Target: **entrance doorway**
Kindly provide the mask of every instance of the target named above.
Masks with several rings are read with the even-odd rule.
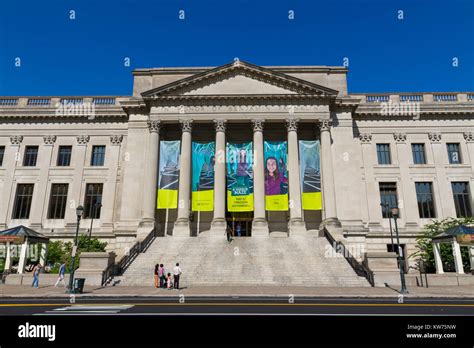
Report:
[[[227,212],[226,217],[227,225],[232,229],[234,237],[251,237],[251,230],[253,218],[253,212]]]

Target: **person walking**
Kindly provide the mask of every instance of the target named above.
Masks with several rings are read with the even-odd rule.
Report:
[[[35,287],[35,283],[37,290],[39,287],[39,276],[40,270],[42,266],[38,263],[33,269],[33,280],[32,287]]]
[[[154,274],[154,284],[155,288],[158,288],[159,280],[159,264],[157,264],[155,265]]]
[[[65,277],[66,265],[67,264],[63,261],[60,266],[59,271],[58,278],[55,284],[56,289],[61,281],[64,285],[64,287],[66,287],[66,283],[64,279]]]
[[[173,269],[174,281],[174,288],[178,290],[179,290],[179,282],[180,276],[182,272],[181,268],[179,267],[179,263],[176,263],[176,265]]]
[[[165,274],[165,270],[163,264],[160,264],[159,268],[158,269],[158,273],[160,284],[160,288],[165,288],[166,278]]]
[[[226,231],[225,231],[228,243],[231,243],[232,239],[232,231],[230,226],[227,226]]]
[[[237,237],[241,237],[241,224],[242,223],[238,222],[236,227],[236,231]]]

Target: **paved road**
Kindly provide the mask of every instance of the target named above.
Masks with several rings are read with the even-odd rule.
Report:
[[[420,315],[453,316],[461,315],[474,316],[474,299],[430,298],[403,299],[403,303],[399,303],[397,298],[390,299],[330,298],[321,299],[297,297],[292,304],[288,297],[271,298],[259,297],[182,297],[178,296],[155,298],[75,298],[75,303],[70,303],[70,298],[0,299],[0,316],[19,315],[115,315],[123,316],[130,315],[264,315],[314,315],[342,316],[351,315],[355,316],[368,315],[376,316],[387,315]]]

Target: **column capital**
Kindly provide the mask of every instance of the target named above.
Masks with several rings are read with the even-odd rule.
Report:
[[[370,144],[372,139],[372,134],[368,133],[361,133],[360,135],[359,133],[359,138],[362,144]]]
[[[121,144],[123,139],[123,135],[112,135],[111,137],[110,135],[110,140],[112,145],[116,145],[116,146]]]
[[[55,142],[57,138],[55,135],[46,135],[48,136],[44,136],[43,139],[45,145],[54,145]]]
[[[396,143],[405,143],[406,141],[407,136],[406,133],[394,133],[393,136]]]
[[[19,145],[21,144],[23,140],[23,136],[19,135],[14,135],[16,136],[10,136],[10,141],[11,145]]]
[[[161,122],[160,120],[151,120],[147,122],[150,134],[151,133],[158,133],[160,132],[160,128]]]
[[[263,127],[265,120],[263,119],[254,119],[252,120],[253,128],[253,132],[261,132],[263,131]]]
[[[187,132],[191,133],[192,129],[193,120],[191,119],[182,119],[178,121],[180,122],[182,129],[182,133]]]
[[[214,119],[214,124],[216,132],[225,132],[226,130],[226,126],[227,120],[223,119]]]
[[[437,143],[441,142],[441,133],[437,132],[430,132],[432,133],[428,133],[428,137],[432,144],[433,143]]]
[[[76,138],[78,146],[79,145],[85,145],[89,142],[90,136],[86,135],[78,135]]]
[[[293,131],[297,131],[299,119],[297,118],[287,118],[286,121],[286,127],[288,132]]]
[[[469,143],[470,142],[474,142],[474,132],[464,132],[463,134],[465,141]]]
[[[324,131],[330,131],[330,129],[332,126],[332,120],[328,119],[330,120],[321,120],[320,123],[320,128],[321,132]]]

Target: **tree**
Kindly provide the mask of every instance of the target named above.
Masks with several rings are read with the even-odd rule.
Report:
[[[416,246],[418,250],[409,256],[411,258],[415,258],[423,262],[427,273],[435,273],[435,265],[432,240],[433,237],[443,232],[452,227],[460,225],[474,225],[474,217],[466,217],[464,218],[449,218],[442,220],[432,220],[432,223],[425,225],[421,236],[416,239],[417,243]],[[455,271],[454,260],[451,244],[440,244],[440,251],[444,270],[448,271]],[[469,261],[469,251],[465,248],[461,248],[461,254],[463,261],[463,265],[465,269],[469,269],[470,266]]]

